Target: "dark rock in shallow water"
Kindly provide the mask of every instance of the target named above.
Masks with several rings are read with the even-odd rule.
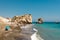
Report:
[[[43,23],[43,19],[41,18],[39,18],[38,21],[39,24],[42,24]]]

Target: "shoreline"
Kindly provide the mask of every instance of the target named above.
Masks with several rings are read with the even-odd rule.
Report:
[[[28,24],[26,25],[21,27],[22,31],[21,32],[14,30],[16,31],[10,31],[2,32],[0,35],[0,40],[43,40],[40,36],[39,37],[37,33],[38,31],[38,30],[34,28],[33,29],[34,24]]]
[[[28,38],[28,36],[30,37],[28,40],[30,40],[30,38],[31,38],[31,40],[44,40],[37,34],[38,33],[38,30],[34,28],[32,28],[34,26],[34,24],[29,24],[27,25],[23,28],[23,31],[22,34],[25,34],[25,37]],[[26,36],[27,34],[28,36]],[[25,27],[26,27],[26,28]],[[24,28],[25,28],[25,29]]]

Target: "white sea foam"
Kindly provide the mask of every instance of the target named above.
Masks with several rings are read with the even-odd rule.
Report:
[[[37,34],[38,30],[34,28],[32,29],[37,32],[34,33],[33,35],[32,33],[31,40],[45,40],[43,39]]]

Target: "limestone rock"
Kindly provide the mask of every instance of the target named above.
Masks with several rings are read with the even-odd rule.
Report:
[[[10,20],[9,21],[10,23],[11,20],[12,19],[7,17],[6,19]]]
[[[39,18],[38,21],[38,23],[41,23],[39,24],[43,23],[43,19],[41,18]]]
[[[5,18],[0,16],[0,31],[5,30],[5,27],[9,20]]]
[[[12,19],[3,18],[5,17],[0,17],[0,31],[4,31],[8,30],[9,32],[9,30],[16,31],[21,31],[20,25],[19,27],[15,22],[13,22],[9,21]]]
[[[14,23],[11,23],[10,26],[12,30],[13,31],[17,31],[21,32],[21,30],[20,26]]]
[[[14,22],[21,24],[28,24],[32,23],[32,15],[30,14],[25,14],[27,15],[19,16],[14,16],[11,21]]]
[[[9,20],[3,17],[0,17],[0,23],[7,23]]]

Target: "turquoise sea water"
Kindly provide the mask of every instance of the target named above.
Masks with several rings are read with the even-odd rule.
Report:
[[[60,23],[58,24],[57,24],[53,22],[46,22],[42,24],[40,24],[32,23],[35,24],[34,27],[35,28],[39,31],[39,35],[45,40],[60,40]]]

